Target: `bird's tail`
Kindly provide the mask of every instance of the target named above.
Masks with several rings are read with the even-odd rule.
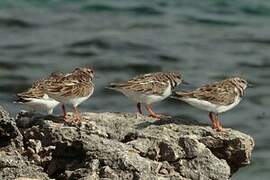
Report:
[[[109,86],[106,87],[106,89],[116,90],[120,90],[119,89],[121,85],[120,85],[117,83],[110,83]]]
[[[171,94],[170,98],[177,99],[181,99],[185,96],[186,92],[174,92],[176,91],[172,92],[172,96]]]
[[[28,102],[30,101],[21,97],[18,97],[17,99],[12,102],[15,103],[22,104]]]

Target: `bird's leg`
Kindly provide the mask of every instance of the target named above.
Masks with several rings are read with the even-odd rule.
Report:
[[[81,120],[81,116],[79,111],[77,107],[78,106],[74,106],[75,114],[75,120],[76,122],[80,122]]]
[[[64,119],[67,123],[67,120],[68,122],[67,117],[68,119],[66,111],[65,104],[62,104],[62,108]]]
[[[220,132],[224,131],[224,128],[222,126],[217,114],[215,116],[215,121],[217,126],[216,130],[218,131],[222,131]]]
[[[154,112],[153,111],[151,105],[146,105],[146,107],[147,111],[151,114],[148,116],[159,119],[162,117]]]
[[[209,112],[209,117],[212,123],[212,127],[213,129],[217,129],[216,119],[214,113],[213,112]]]
[[[137,108],[139,113],[142,114],[143,114],[141,108],[141,103],[137,103]]]

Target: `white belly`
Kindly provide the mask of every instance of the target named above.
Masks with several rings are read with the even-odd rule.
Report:
[[[83,102],[88,99],[91,95],[90,93],[88,96],[82,97],[78,97],[72,98],[67,101],[67,103],[71,104],[75,107],[76,107]]]
[[[126,91],[122,90],[121,92],[126,96],[136,102],[146,104],[151,104],[155,102],[161,101],[165,99],[169,96],[171,95],[171,86],[169,85],[166,89],[162,95],[145,94],[138,92],[130,91]]]
[[[210,112],[219,113],[225,112],[231,109],[237,105],[241,100],[241,98],[240,97],[236,97],[235,101],[231,104],[229,105],[219,105],[211,103],[207,101],[201,100],[199,100],[195,98],[183,98],[182,100],[187,103],[199,109],[205,110]]]
[[[52,99],[47,96],[45,97],[44,95],[44,97],[40,99],[38,98],[28,98],[26,99],[30,101],[25,103],[24,104],[30,107],[35,110],[46,110],[51,114],[53,110],[59,103],[60,102],[53,100],[55,99]]]
[[[82,97],[70,96],[60,96],[56,94],[49,94],[50,97],[64,104],[71,104],[75,107],[76,107],[80,104],[86,100],[93,94],[94,88],[93,88],[92,92],[91,92],[86,96]]]

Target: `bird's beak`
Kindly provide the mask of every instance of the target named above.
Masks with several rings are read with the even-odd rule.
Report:
[[[182,84],[187,85],[191,84],[187,82],[185,82],[187,81],[182,80]]]
[[[247,86],[249,88],[254,88],[254,84],[248,83]]]

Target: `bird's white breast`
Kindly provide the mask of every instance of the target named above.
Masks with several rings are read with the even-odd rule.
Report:
[[[170,83],[167,88],[165,90],[162,95],[146,94],[142,92],[130,91],[125,90],[121,90],[121,92],[129,98],[136,102],[142,103],[145,104],[151,104],[155,102],[161,101],[168,97],[170,94],[171,96],[171,88]]]
[[[67,104],[71,104],[75,106],[75,107],[82,103],[82,102],[86,100],[93,94],[94,90],[94,88],[92,88],[90,93],[86,96],[82,97],[78,97],[74,95],[68,96],[61,96],[61,95],[60,91],[59,94],[52,93],[48,93],[50,97],[62,103]]]
[[[43,98],[27,98],[28,102],[23,103],[33,109],[38,110],[49,110],[47,111],[52,112],[55,106],[56,107],[59,103],[60,102],[53,100],[55,99],[50,98],[46,95],[45,94]]]
[[[225,112],[231,109],[237,105],[241,100],[242,99],[238,96],[237,96],[232,104],[226,105],[221,105],[212,103],[208,101],[196,99],[197,98],[182,98],[183,101],[199,109],[205,110],[210,112],[219,113]]]

